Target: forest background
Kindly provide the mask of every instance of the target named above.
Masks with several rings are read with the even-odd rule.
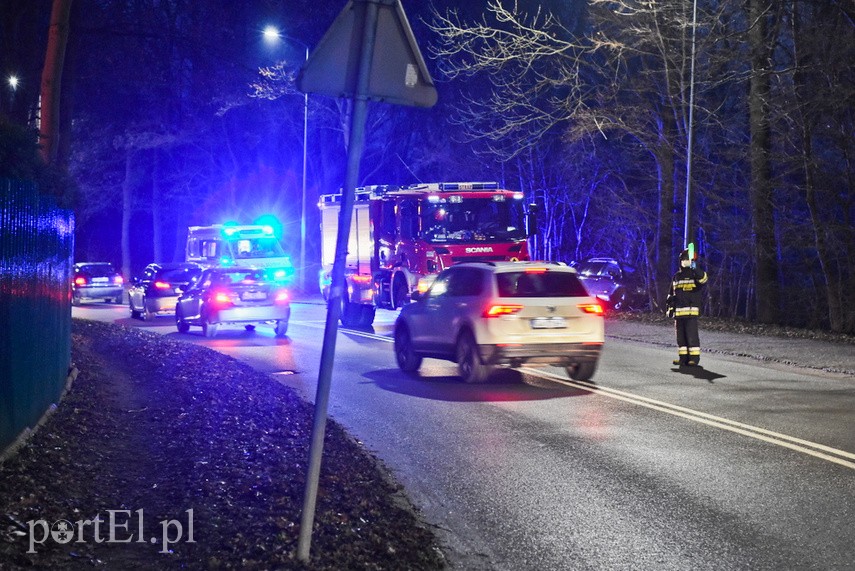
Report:
[[[686,237],[695,243],[710,277],[704,309],[708,315],[855,333],[855,112],[855,7],[850,0],[581,0],[501,1],[401,0],[439,92],[439,103],[429,110],[372,103],[359,184],[402,184],[439,181],[496,180],[540,205],[539,230],[531,242],[535,258],[567,261],[609,255],[636,266],[646,281],[653,309],[659,308]],[[304,133],[306,137],[307,265],[297,271],[316,276],[319,253],[317,198],[342,186],[346,156],[347,102],[310,94],[304,132],[304,96],[294,88],[296,72],[345,3],[298,0],[3,0],[0,4],[0,64],[5,75],[0,91],[0,175],[30,176],[32,167],[8,159],[34,139],[53,4],[69,4],[55,147],[47,159],[61,176],[42,178],[43,186],[75,209],[76,261],[111,261],[129,277],[152,261],[181,261],[187,227],[233,220],[246,223],[271,213],[281,220],[284,244],[295,260],[299,257]],[[281,30],[280,42],[266,42],[262,31],[269,24]]]

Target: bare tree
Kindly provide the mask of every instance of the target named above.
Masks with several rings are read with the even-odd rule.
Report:
[[[568,29],[551,14],[538,10],[531,15],[521,12],[515,2],[511,8],[496,0],[489,2],[487,9],[491,19],[469,24],[462,21],[455,10],[435,15],[432,28],[441,39],[433,51],[448,78],[479,77],[489,80],[490,92],[472,94],[459,109],[457,121],[472,139],[487,140],[489,149],[500,158],[511,157],[541,143],[552,134],[559,130],[570,144],[589,139],[601,141],[622,140],[626,159],[653,165],[651,171],[656,193],[649,197],[657,214],[654,223],[655,245],[647,250],[653,253],[654,281],[662,283],[669,274],[674,253],[674,213],[679,201],[676,184],[682,176],[688,113],[688,82],[690,14],[683,3],[642,2],[594,0],[589,4],[593,27],[585,37]],[[626,186],[624,190],[636,194],[639,190]],[[610,152],[617,148],[608,142]]]

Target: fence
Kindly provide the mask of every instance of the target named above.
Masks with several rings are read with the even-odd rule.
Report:
[[[73,239],[74,220],[72,212],[58,208],[52,197],[40,196],[34,183],[0,178],[0,453],[25,429],[33,427],[62,393],[70,364],[71,337],[71,314],[69,280],[73,256]]]

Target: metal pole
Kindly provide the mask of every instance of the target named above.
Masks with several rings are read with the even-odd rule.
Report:
[[[306,275],[306,243],[307,221],[307,138],[308,112],[308,91],[304,95],[303,140],[302,173],[301,221],[300,232],[301,239],[300,254],[300,283],[302,292],[306,293],[307,284]],[[305,45],[305,56],[307,62],[309,57],[309,48]]]
[[[691,60],[690,71],[690,89],[687,149],[685,206],[684,232],[683,247],[687,248],[692,239],[691,224],[691,188],[692,166],[693,129],[694,89],[694,80],[695,58],[697,6],[697,0],[693,1],[692,38]]]
[[[367,97],[371,58],[374,48],[379,7],[376,0],[364,0],[365,9],[362,42],[350,130],[345,186],[343,190],[332,279],[328,304],[316,399],[308,470],[298,544],[297,556],[300,561],[308,563],[310,556],[312,529],[314,521],[332,372],[338,323],[341,312],[341,300],[345,283],[344,272],[355,194],[364,142],[364,130],[367,111]]]

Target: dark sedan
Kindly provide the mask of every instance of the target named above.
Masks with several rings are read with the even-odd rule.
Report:
[[[575,262],[571,265],[576,268],[580,280],[585,286],[589,293],[603,301],[612,309],[619,311],[633,309],[642,309],[648,307],[648,295],[640,274],[634,267],[611,258],[590,258],[581,262]]]
[[[123,294],[123,278],[110,263],[98,262],[78,263],[73,266],[73,271],[71,287],[71,297],[73,306],[80,305],[83,300],[90,299],[103,300],[108,303],[112,302],[118,304],[122,304]]]
[[[196,283],[179,298],[175,311],[176,327],[180,333],[187,333],[191,325],[200,326],[205,337],[214,337],[223,325],[240,324],[250,331],[254,330],[256,325],[263,323],[272,324],[277,337],[286,336],[290,314],[290,298],[288,290],[278,282],[269,280],[263,269],[231,267],[227,268],[211,268],[205,271]]]
[[[202,274],[202,267],[194,263],[152,263],[147,266],[140,277],[133,280],[133,284],[128,293],[130,314],[134,318],[151,319],[159,315],[173,315],[178,297]]]

